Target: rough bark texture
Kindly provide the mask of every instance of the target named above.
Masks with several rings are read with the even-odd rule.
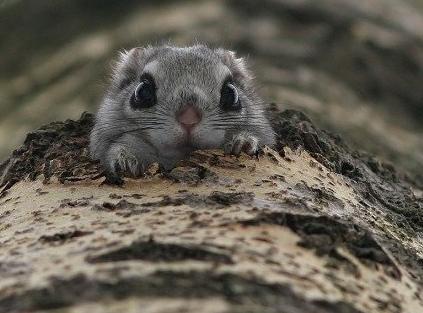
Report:
[[[106,185],[99,167],[87,157],[88,134],[93,122],[92,114],[84,114],[80,120],[51,124],[29,134],[24,144],[1,166],[0,231],[0,312],[287,312],[337,312],[419,312],[423,310],[422,288],[423,284],[423,206],[422,191],[406,181],[390,167],[370,156],[352,151],[337,137],[316,128],[303,113],[291,110],[279,112],[274,106],[271,113],[278,138],[277,150],[265,148],[258,158],[225,156],[219,151],[199,151],[170,172],[163,172],[153,165],[147,176],[138,180],[126,179],[123,187]]]

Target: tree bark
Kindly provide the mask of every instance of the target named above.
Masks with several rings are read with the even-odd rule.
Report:
[[[87,151],[88,134],[93,122],[92,114],[84,114],[80,120],[49,124],[28,135],[24,144],[1,166],[0,203],[0,312],[288,312],[423,312],[423,245],[421,239],[423,229],[422,192],[389,166],[366,154],[351,151],[340,138],[317,129],[305,115],[296,111],[272,110],[272,122],[278,134],[278,144],[275,150],[265,147],[258,158],[225,156],[221,151],[199,151],[168,173],[152,166],[145,178],[126,179],[123,186],[107,185],[100,167],[89,159]]]

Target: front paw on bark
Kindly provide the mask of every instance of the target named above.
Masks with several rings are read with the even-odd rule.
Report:
[[[236,135],[224,146],[225,154],[232,154],[238,156],[243,152],[251,156],[256,155],[259,148],[259,144],[258,139],[254,136],[248,133],[243,132]]]
[[[109,164],[108,164],[111,176],[118,177],[124,176],[131,177],[136,177],[140,175],[142,171],[141,170],[141,165],[135,155],[134,155],[126,149],[122,147],[118,147],[111,149],[109,160]]]

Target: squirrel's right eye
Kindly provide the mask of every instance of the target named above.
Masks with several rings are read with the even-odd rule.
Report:
[[[130,100],[131,107],[135,110],[151,107],[155,105],[157,101],[156,94],[156,89],[155,84],[153,79],[148,76],[143,76],[140,82],[137,86]]]

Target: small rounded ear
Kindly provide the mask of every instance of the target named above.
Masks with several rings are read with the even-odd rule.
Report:
[[[229,68],[235,81],[242,84],[248,84],[253,78],[252,74],[248,69],[244,58],[237,57],[235,52],[225,49],[219,48],[214,51],[220,58],[223,63]]]
[[[113,75],[112,79],[115,81],[117,80],[119,81],[124,79],[127,80],[133,80],[137,78],[151,55],[153,49],[150,47],[136,47],[129,50],[124,50],[119,52],[119,56],[117,60],[113,66]]]

